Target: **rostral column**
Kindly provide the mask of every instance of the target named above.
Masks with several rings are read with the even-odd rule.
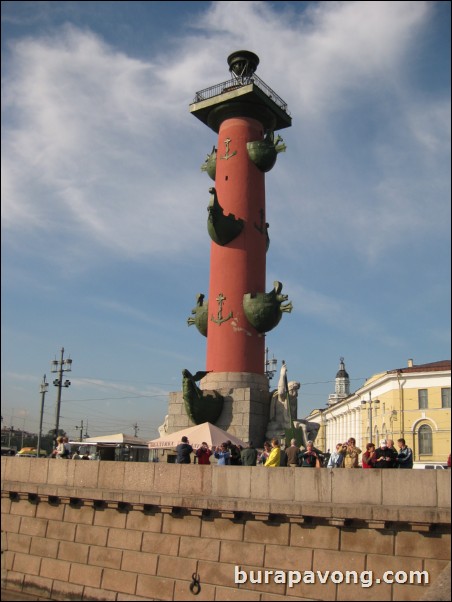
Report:
[[[241,437],[253,437],[256,444],[262,437],[259,432],[266,427],[250,428],[250,414],[262,414],[262,424],[268,417],[268,383],[265,373],[265,333],[277,325],[284,311],[289,312],[292,307],[285,295],[281,294],[282,284],[276,281],[270,293],[265,293],[266,255],[270,243],[266,218],[265,195],[265,174],[274,166],[278,153],[286,148],[279,135],[275,140],[274,131],[291,126],[291,119],[285,102],[254,73],[260,60],[257,55],[249,51],[236,51],[227,58],[232,79],[197,93],[194,102],[190,106],[190,112],[218,134],[217,146],[207,158],[202,168],[216,183],[210,190],[207,225],[211,240],[209,293],[207,302],[201,294],[192,313],[196,317],[188,319],[207,337],[206,375],[201,382],[201,388],[219,391],[232,390],[228,399],[235,403],[234,389],[248,390],[248,401],[259,400],[260,408],[249,407],[242,413],[233,410],[223,412],[216,424]],[[248,419],[243,420],[243,414],[248,415]]]

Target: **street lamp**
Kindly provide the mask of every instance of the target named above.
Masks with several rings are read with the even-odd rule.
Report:
[[[53,360],[51,363],[51,373],[58,373],[58,377],[53,382],[54,386],[58,387],[58,392],[56,405],[55,422],[55,440],[58,435],[61,403],[61,395],[62,387],[68,388],[71,383],[68,379],[63,382],[63,372],[71,371],[72,361],[70,358],[64,359],[64,348],[62,348],[61,353],[60,360]]]
[[[83,440],[83,430],[84,426],[83,424],[83,420],[81,420],[81,422],[80,426],[73,427],[77,430],[80,430],[80,442],[84,441]]]
[[[371,392],[369,391],[369,401],[363,400],[361,402],[362,405],[369,404],[368,413],[369,429],[370,441],[372,441],[373,435],[372,424],[373,412],[372,408],[372,404],[376,405],[380,404],[380,400],[376,399],[372,400]]]
[[[265,373],[268,379],[269,383],[273,377],[276,371],[277,361],[277,360],[273,355],[272,359],[269,359],[268,356],[269,348],[268,350],[268,346],[265,350]]]
[[[45,395],[48,390],[48,384],[46,381],[46,375],[44,375],[43,380],[40,387],[41,397],[40,423],[39,427],[37,447],[37,457],[40,458],[40,451],[42,431],[43,413],[44,409],[44,405]]]
[[[9,435],[8,446],[10,449],[11,445],[11,438],[12,434],[14,431],[14,426],[11,426],[9,429]]]

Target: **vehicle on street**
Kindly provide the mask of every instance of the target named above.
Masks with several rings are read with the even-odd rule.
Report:
[[[20,451],[16,453],[16,456],[23,457],[37,457],[37,451],[36,447],[22,447]],[[47,451],[46,451],[42,449],[40,451],[40,457],[47,457]]]

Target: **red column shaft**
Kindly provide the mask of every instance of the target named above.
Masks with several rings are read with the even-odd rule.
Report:
[[[215,184],[219,203],[222,207],[225,215],[231,213],[245,221],[241,235],[224,247],[211,242],[210,280],[208,301],[209,314],[206,370],[217,372],[246,372],[264,374],[265,337],[257,332],[249,323],[244,314],[242,302],[244,293],[265,292],[266,252],[265,209],[265,176],[249,159],[246,146],[247,142],[263,139],[264,132],[262,124],[253,118],[235,117],[226,120],[221,124],[218,137],[216,176]]]

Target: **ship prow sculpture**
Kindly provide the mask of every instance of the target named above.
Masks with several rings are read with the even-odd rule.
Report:
[[[282,304],[288,300],[288,295],[281,294],[282,286],[281,282],[275,281],[273,290],[268,293],[258,293],[254,294],[250,293],[245,294],[243,300],[243,305],[246,317],[258,332],[263,333],[270,331],[278,325],[284,312],[290,313],[293,308],[291,301],[284,305]]]
[[[219,202],[215,188],[211,187],[209,191],[211,195],[211,199],[208,208],[208,216],[207,227],[210,238],[218,245],[225,246],[239,236],[243,229],[244,223],[242,219],[236,217],[232,214],[225,215],[224,211]]]
[[[202,391],[195,383],[208,374],[204,370],[193,375],[186,369],[182,370],[183,380],[183,397],[187,414],[194,424],[201,424],[205,422],[216,423],[223,409],[224,398],[216,391]]]

